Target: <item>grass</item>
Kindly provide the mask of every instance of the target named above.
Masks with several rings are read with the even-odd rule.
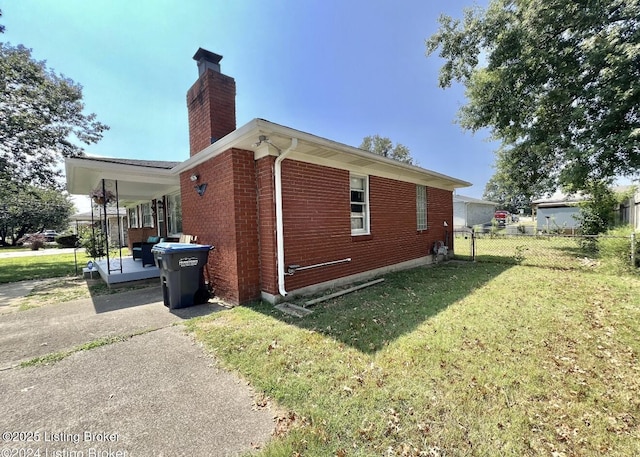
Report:
[[[31,249],[29,247],[21,246],[4,246],[0,247],[0,252],[23,252],[28,251]]]
[[[58,254],[20,257],[0,258],[0,284],[15,282],[25,280],[55,278],[76,275],[76,271],[74,253],[69,254]],[[78,270],[81,272],[83,267],[86,263],[87,259],[84,253],[77,253]]]
[[[0,258],[0,284],[4,284],[33,279],[44,280],[41,284],[35,285],[29,294],[21,299],[14,305],[5,308],[3,312],[23,311],[47,305],[95,296],[119,293],[128,290],[149,287],[148,283],[129,287],[109,288],[107,284],[101,281],[87,281],[75,275],[75,259],[73,254],[52,254],[50,255],[39,255],[9,258]],[[77,253],[78,271],[82,269],[87,259],[84,253]]]
[[[597,241],[597,246],[605,246],[610,244],[622,245],[622,250],[618,249],[615,256],[606,255],[604,251],[599,254],[587,249],[583,249],[580,244],[580,237],[538,235],[504,236],[476,235],[475,243],[476,249],[476,261],[483,262],[494,262],[519,265],[539,266],[566,269],[591,270],[595,269],[604,272],[627,272],[631,271],[629,232],[623,236],[602,237]],[[455,253],[457,259],[471,259],[471,241],[470,236],[455,235]],[[615,266],[611,263],[615,259]],[[627,246],[626,253],[623,249]]]
[[[567,456],[640,455],[640,278],[582,272],[491,264],[447,264],[433,268],[422,268],[387,276],[385,283],[316,306],[314,314],[301,319],[288,316],[265,304],[243,307],[192,321],[189,329],[217,356],[223,366],[241,373],[262,395],[261,405],[272,402],[287,413],[280,416],[277,436],[259,454],[263,456],[354,456],[377,455],[420,456]]]
[[[120,293],[127,291],[151,287],[155,286],[144,283],[125,287],[111,288],[105,283],[99,280],[95,281],[87,281],[78,277],[65,277],[50,280],[36,286],[24,297],[23,297],[14,305],[8,306],[3,312],[24,311],[45,306],[68,302],[73,300]]]
[[[51,353],[25,361],[20,364],[21,368],[52,364],[62,360],[78,352],[85,351],[112,344],[125,341],[137,336],[156,330],[154,328],[126,335],[118,335],[100,338],[77,346],[69,350]]]

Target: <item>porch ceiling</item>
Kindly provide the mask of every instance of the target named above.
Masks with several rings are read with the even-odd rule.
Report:
[[[106,162],[98,159],[86,158],[75,158],[65,160],[67,184],[67,189],[70,194],[79,195],[88,195],[92,190],[101,186],[101,179],[111,180],[117,183],[118,196],[121,201],[145,201],[178,191],[180,190],[179,176],[172,173],[170,169],[142,166],[120,163]],[[115,193],[115,189],[109,189]]]

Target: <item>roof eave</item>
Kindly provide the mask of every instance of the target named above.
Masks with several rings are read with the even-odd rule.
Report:
[[[232,148],[251,150],[255,155],[260,147],[257,143],[260,135],[268,136],[274,146],[272,154],[277,156],[277,149],[283,150],[290,146],[292,138],[298,139],[298,148],[290,155],[292,159],[347,169],[356,169],[396,179],[414,182],[450,190],[472,186],[469,182],[416,166],[403,163],[350,146],[262,119],[254,119],[171,169],[175,173],[182,173]],[[317,154],[323,150],[326,154]]]

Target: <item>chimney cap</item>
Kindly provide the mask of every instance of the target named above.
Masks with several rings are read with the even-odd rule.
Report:
[[[203,60],[218,65],[221,60],[222,60],[223,56],[209,51],[202,48],[199,48],[195,54],[194,53],[193,59],[199,62],[199,61]]]
[[[193,59],[197,61],[198,73],[200,77],[206,73],[209,69],[215,72],[220,73],[220,65],[219,63],[223,56],[210,52],[200,47],[193,57]]]

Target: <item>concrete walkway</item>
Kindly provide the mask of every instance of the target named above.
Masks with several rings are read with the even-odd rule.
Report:
[[[23,298],[31,293],[34,288],[50,282],[56,281],[56,279],[45,279],[41,280],[30,280],[4,284],[0,284],[0,315],[15,304],[20,302]]]
[[[83,451],[85,455],[157,456],[231,456],[249,452],[269,440],[274,427],[274,412],[255,407],[254,394],[242,379],[219,368],[215,359],[204,351],[184,330],[183,319],[225,311],[213,303],[170,312],[163,304],[159,286],[0,315],[0,431],[23,432],[40,436],[39,441],[1,442],[0,448],[39,449],[42,455],[53,455],[57,452]],[[60,361],[23,368],[19,366],[20,362],[50,354],[70,351],[75,348],[75,352]],[[92,349],[78,350],[80,345],[109,336],[131,336],[123,340]]]
[[[73,253],[75,248],[44,248],[37,250],[27,250],[11,251],[13,250],[0,251],[0,258],[27,257],[33,256],[56,255]],[[82,248],[77,250],[78,254],[84,256],[86,251]]]

